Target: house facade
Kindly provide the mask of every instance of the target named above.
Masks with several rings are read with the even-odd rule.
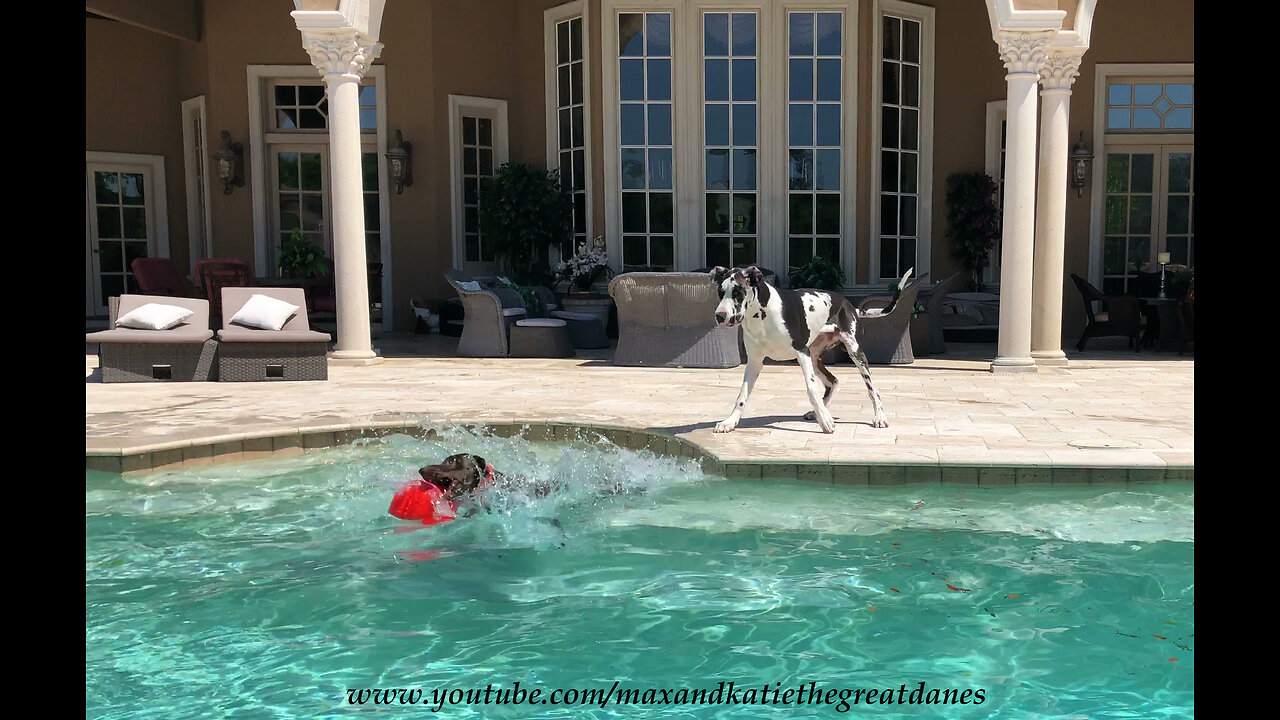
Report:
[[[1001,291],[1000,357],[1012,368],[1058,360],[1062,337],[1077,338],[1085,317],[1070,272],[1108,292],[1125,292],[1131,276],[1170,252],[1171,262],[1194,267],[1194,0],[171,0],[86,1],[86,315],[106,315],[106,298],[129,288],[128,261],[140,255],[171,257],[185,271],[206,257],[245,257],[258,277],[275,275],[280,242],[296,229],[338,260],[338,303],[365,272],[342,273],[364,257],[382,263],[383,326],[411,328],[410,297],[450,297],[443,269],[491,274],[493,257],[478,229],[478,186],[506,160],[558,169],[573,193],[576,241],[603,236],[615,271],[759,264],[780,273],[818,254],[843,266],[851,294],[878,292],[909,268],[939,280],[961,269],[947,236],[946,178],[955,173],[987,172],[1000,184],[1005,237],[985,279]],[[328,70],[314,37],[346,31],[365,54]],[[398,135],[411,146],[412,185],[394,187],[388,157]],[[222,146],[239,147],[238,178],[224,185],[216,166]],[[1076,188],[1068,153],[1079,142],[1093,157]]]

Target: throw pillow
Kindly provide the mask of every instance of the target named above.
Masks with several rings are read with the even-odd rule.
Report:
[[[301,307],[263,294],[254,294],[239,311],[234,314],[229,322],[248,327],[267,330],[279,331]]]
[[[127,313],[116,320],[116,327],[152,330],[168,330],[182,323],[193,315],[194,311],[183,307],[158,303],[147,303]]]

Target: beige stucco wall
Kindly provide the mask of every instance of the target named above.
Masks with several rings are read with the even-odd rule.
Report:
[[[184,58],[189,52],[185,42],[119,22],[86,18],[86,151],[160,155],[164,157],[169,239],[172,257],[183,267],[187,261],[188,249],[180,109]]]

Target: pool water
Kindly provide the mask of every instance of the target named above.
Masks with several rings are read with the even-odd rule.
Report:
[[[595,717],[1192,718],[1194,658],[1193,487],[1179,484],[981,489],[956,485],[856,488],[783,481],[732,481],[704,474],[693,464],[602,444],[536,444],[446,428],[436,441],[403,436],[296,457],[125,478],[89,472],[86,493],[86,718],[208,718],[425,717],[437,706],[351,705],[347,690],[390,688],[430,690],[504,689],[600,691],[590,705],[444,705],[439,714],[462,718]],[[541,500],[513,494],[493,498],[494,512],[410,532],[386,512],[392,493],[420,467],[462,450],[481,454],[500,470],[561,482],[562,490]],[[741,703],[744,688],[756,688],[755,704],[645,705],[598,701],[611,688],[692,693],[734,682]],[[886,695],[906,702],[923,681],[923,691],[982,691],[982,704],[881,704]],[[785,703],[772,692],[813,684],[831,705]],[[852,690],[878,689],[873,705]]]

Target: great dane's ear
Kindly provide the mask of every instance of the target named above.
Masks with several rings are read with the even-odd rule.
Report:
[[[709,271],[709,274],[716,285],[720,285],[728,274],[728,270],[722,266],[716,266]]]
[[[757,266],[753,265],[744,270],[752,287],[758,287],[764,283],[762,271]]]
[[[483,478],[486,473],[487,461],[483,457],[473,454],[471,456],[477,467],[480,475]]]

